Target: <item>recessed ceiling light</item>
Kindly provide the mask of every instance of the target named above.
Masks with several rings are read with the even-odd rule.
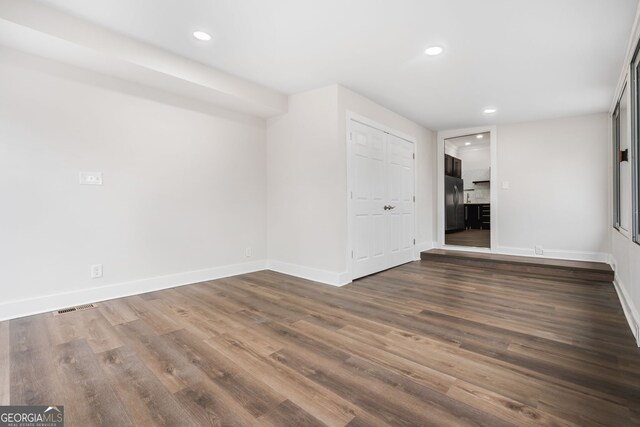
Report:
[[[201,31],[195,31],[194,33],[193,31],[193,36],[197,39],[203,41],[208,41],[212,39],[211,35],[205,32]]]
[[[443,52],[443,48],[439,46],[433,46],[431,47],[430,47],[425,50],[425,54],[429,55],[430,56],[434,56],[439,55]]]
[[[478,139],[483,139],[484,136],[481,134],[480,134],[475,137]]]
[[[466,142],[465,145],[467,146],[471,145],[471,142]]]
[[[493,114],[497,112],[497,109],[493,108],[487,108],[482,112],[485,114]]]

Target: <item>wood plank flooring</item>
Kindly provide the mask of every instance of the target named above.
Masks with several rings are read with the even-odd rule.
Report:
[[[517,256],[489,253],[438,249],[432,249],[421,253],[421,259],[427,261],[454,264],[460,268],[479,267],[492,270],[498,272],[530,277],[543,277],[566,280],[613,282],[615,275],[613,270],[609,264],[601,262],[593,262]]]
[[[640,425],[640,352],[626,323],[612,283],[581,284],[500,274],[487,270],[424,261],[411,263],[337,288],[265,271],[100,303],[96,309],[59,316],[44,314],[0,323],[0,404],[64,404],[67,426],[236,425],[260,426],[501,425]]]
[[[445,245],[475,247],[490,248],[490,230],[471,229],[445,234]]]
[[[492,253],[463,251],[440,249],[433,249],[423,252],[423,254],[438,254],[449,258],[470,259],[475,259],[486,262],[489,261],[540,266],[547,267],[570,268],[600,272],[605,272],[611,274],[607,277],[613,280],[611,265],[601,262],[580,261],[560,259],[536,257],[517,256]]]

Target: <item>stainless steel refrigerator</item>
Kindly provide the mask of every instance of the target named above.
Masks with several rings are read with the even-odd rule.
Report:
[[[445,176],[445,232],[460,230],[464,230],[464,192],[463,179],[450,176]]]

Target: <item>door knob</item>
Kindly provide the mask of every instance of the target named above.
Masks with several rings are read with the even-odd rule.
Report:
[[[383,208],[385,211],[389,209],[389,206],[387,205],[386,204]]]
[[[383,209],[386,210],[391,210],[395,208],[395,206],[387,205],[385,205]]]
[[[395,206],[393,206],[389,205],[388,208],[390,210],[395,209]]]

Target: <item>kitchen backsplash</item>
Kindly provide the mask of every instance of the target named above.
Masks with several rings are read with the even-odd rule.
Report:
[[[490,182],[482,183],[478,183],[474,184],[473,181],[482,181],[490,179],[490,169],[480,169],[476,170],[472,170],[464,171],[463,177],[464,181],[464,203],[490,203]]]

